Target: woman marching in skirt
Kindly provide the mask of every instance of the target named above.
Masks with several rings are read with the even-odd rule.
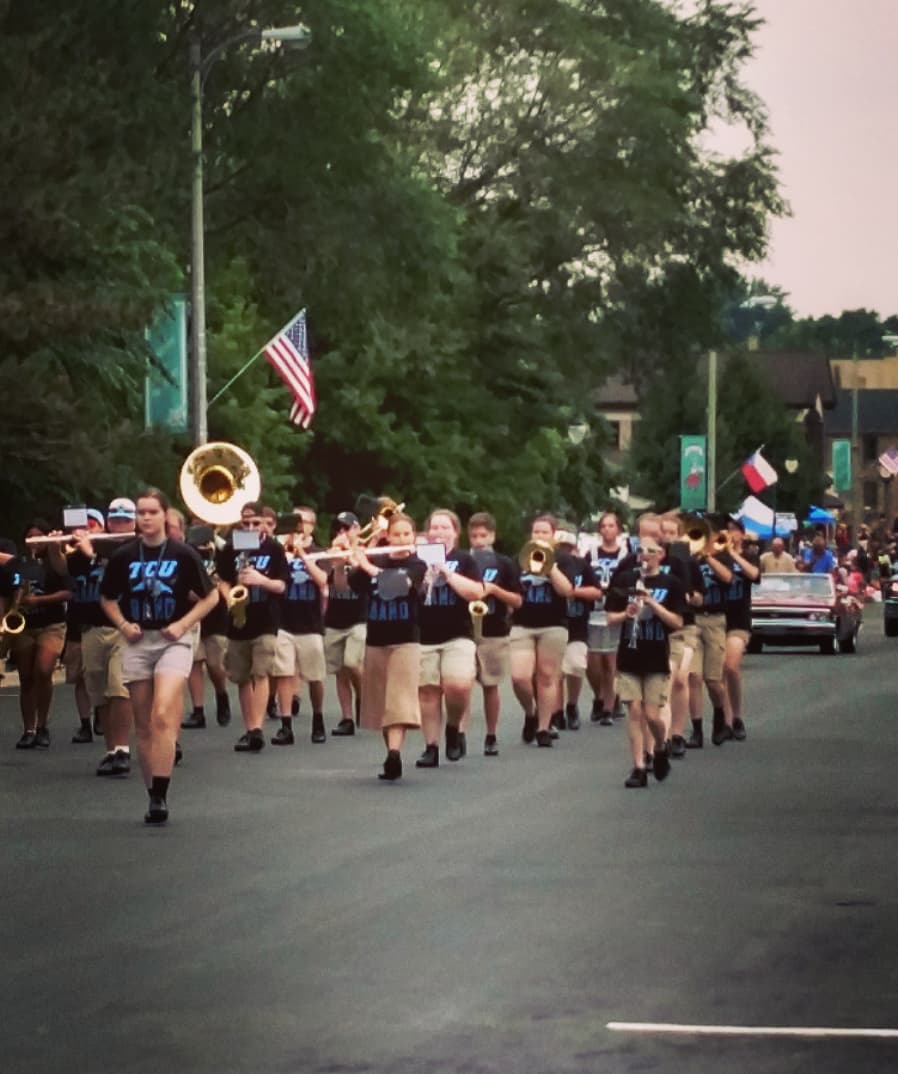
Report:
[[[369,595],[366,645],[361,694],[361,727],[368,730],[381,731],[388,751],[380,779],[394,781],[402,776],[401,750],[407,729],[421,727],[418,693],[420,666],[420,648],[419,605],[423,597],[426,564],[408,548],[415,544],[415,525],[409,516],[398,513],[392,516],[386,534],[389,546],[407,546],[404,550],[370,559],[361,548],[353,551],[352,560],[354,567],[347,580],[354,590]]]

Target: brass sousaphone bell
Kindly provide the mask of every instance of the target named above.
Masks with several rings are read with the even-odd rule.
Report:
[[[245,505],[258,499],[261,492],[261,481],[258,468],[249,454],[239,446],[226,442],[211,442],[195,448],[182,465],[179,481],[180,494],[190,514],[201,521],[213,526],[235,525],[240,519],[241,511]]]

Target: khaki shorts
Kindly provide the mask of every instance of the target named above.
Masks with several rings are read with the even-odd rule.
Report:
[[[275,634],[265,634],[254,639],[244,640],[229,639],[225,660],[225,668],[229,679],[239,686],[252,680],[266,678],[273,674],[277,640]]]
[[[581,678],[585,675],[587,664],[587,641],[569,641],[566,648],[562,664],[562,673],[567,676]]]
[[[46,649],[55,654],[57,658],[62,654],[65,642],[66,623],[56,623],[45,627],[27,628],[15,635],[8,635],[10,652],[14,655],[20,666],[29,664],[34,652],[38,648]]]
[[[366,730],[379,731],[388,726],[420,727],[421,722],[418,694],[419,676],[421,661],[418,643],[406,643],[393,646],[366,646],[361,697],[360,726]]]
[[[690,669],[690,674],[697,675],[707,681],[720,681],[723,675],[725,648],[725,613],[704,614],[700,613],[695,616],[699,634],[698,642]]]
[[[643,676],[639,676],[629,673],[618,672],[615,678],[615,687],[621,701],[627,703],[640,700],[645,704],[660,708],[668,702],[671,675],[656,673]]]
[[[138,641],[126,644],[122,656],[122,670],[124,682],[128,684],[152,679],[158,674],[178,675],[186,680],[189,676],[193,661],[193,650],[194,640],[192,632],[185,633],[178,641],[172,641],[164,637],[160,630],[146,630]]]
[[[346,629],[326,628],[324,638],[326,669],[329,674],[335,674],[343,668],[359,669],[364,665],[367,625],[363,622]]]
[[[419,682],[419,686],[439,686],[445,680],[473,683],[476,677],[476,648],[473,639],[465,638],[454,638],[442,644],[436,645],[420,645],[421,662]]]
[[[198,643],[194,655],[194,662],[205,662],[208,668],[214,671],[224,670],[228,645],[228,639],[226,635],[210,635],[205,638],[201,638]]]
[[[510,647],[508,635],[499,637],[486,637],[481,639],[476,648],[477,666],[477,678],[482,686],[497,686],[510,677]]]
[[[745,646],[747,645],[750,639],[750,631],[736,628],[738,629],[731,629],[726,631],[726,638],[734,637],[742,640]]]
[[[549,666],[556,668],[559,675],[568,641],[567,627],[557,626],[542,628],[530,628],[513,624],[510,635],[510,652],[513,677],[520,674],[522,668],[526,666],[528,660],[533,662],[534,668],[537,661],[545,667]]]
[[[695,652],[700,643],[698,629],[695,625],[689,624],[669,635],[670,655],[670,665],[673,670],[687,673],[693,669]],[[686,649],[691,650],[687,655]]]
[[[62,657],[65,670],[65,683],[72,686],[82,680],[84,671],[81,641],[67,640]]]
[[[271,673],[274,677],[288,677],[298,674],[305,682],[323,682],[325,678],[324,640],[321,634],[294,634],[280,629],[277,634],[274,667]]]
[[[86,627],[83,631],[81,644],[84,658],[84,679],[91,706],[98,707],[110,698],[129,698],[123,667],[123,657],[128,644],[118,628],[110,627]]]
[[[608,624],[607,619],[607,613],[601,612],[593,612],[588,625],[588,636],[587,643],[589,652],[608,653],[616,653],[618,648],[622,623]]]

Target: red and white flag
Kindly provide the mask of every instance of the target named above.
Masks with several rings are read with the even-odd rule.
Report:
[[[757,493],[777,482],[778,478],[777,472],[763,457],[759,449],[742,465],[741,470],[752,492]]]
[[[294,401],[290,411],[290,421],[307,429],[316,410],[317,402],[309,356],[305,308],[303,309],[263,348],[266,358],[279,374],[293,394]]]

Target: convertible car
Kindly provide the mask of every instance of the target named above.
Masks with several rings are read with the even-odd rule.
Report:
[[[791,646],[815,645],[824,653],[855,653],[862,620],[862,604],[827,574],[786,573],[782,574],[763,574],[759,584],[752,588],[752,633],[748,648],[750,652],[760,652],[765,644]]]

